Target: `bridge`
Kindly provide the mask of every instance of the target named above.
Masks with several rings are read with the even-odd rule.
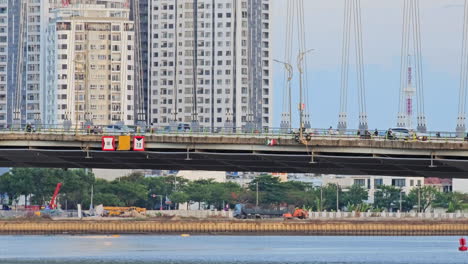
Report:
[[[356,175],[377,175],[468,178],[468,143],[460,139],[431,138],[427,141],[388,140],[381,137],[365,139],[343,135],[315,135],[305,145],[296,141],[293,135],[283,134],[224,134],[182,133],[145,133],[145,151],[102,151],[102,134],[38,132],[34,133],[14,132],[0,132],[0,167],[90,168],[129,169],[192,170],[278,172]],[[278,143],[270,147],[265,143],[273,138]]]

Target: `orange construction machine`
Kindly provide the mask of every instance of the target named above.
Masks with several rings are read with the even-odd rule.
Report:
[[[306,210],[297,208],[294,212],[293,214],[289,213],[282,214],[285,219],[291,219],[295,218],[300,219],[307,219],[308,217],[308,212]]]

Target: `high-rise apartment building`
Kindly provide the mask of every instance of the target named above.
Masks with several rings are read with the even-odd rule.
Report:
[[[2,66],[5,66],[7,75],[5,81],[0,77],[0,127],[20,123],[44,123],[44,106],[50,104],[43,95],[45,86],[49,82],[42,70],[45,63],[46,46],[45,48],[48,24],[53,10],[74,5],[93,4],[99,4],[104,5],[108,8],[122,8],[128,5],[128,0],[72,0],[68,1],[56,0],[0,0],[0,76],[2,73]],[[8,45],[4,49],[1,41],[6,41]],[[2,88],[6,82],[6,89]]]
[[[129,2],[131,10],[131,19],[135,24],[135,93],[137,98],[135,110],[136,124],[139,125],[146,125],[148,122],[148,116],[147,112],[148,106],[148,16],[149,0],[133,0]]]
[[[203,128],[214,129],[225,127],[232,127],[248,129],[264,129],[272,126],[272,76],[270,14],[270,0],[149,0],[148,15],[148,61],[149,103],[148,110],[152,126],[166,126],[179,123],[192,123]]]
[[[9,5],[8,0],[0,0],[0,127],[5,127],[7,122],[7,113],[8,83],[8,47],[9,43],[8,30]]]
[[[135,120],[134,111],[134,66],[134,57],[135,39],[134,24],[129,18],[130,8],[109,8],[101,4],[88,5],[73,5],[55,10],[50,20],[47,32],[46,50],[45,77],[48,80],[44,87],[44,98],[47,102],[44,106],[44,116],[46,124],[66,124],[81,127],[88,124],[98,125],[119,124],[133,125]]]

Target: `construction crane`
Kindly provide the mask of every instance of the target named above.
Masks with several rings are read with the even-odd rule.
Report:
[[[56,200],[60,190],[62,186],[62,183],[57,183],[54,193],[49,204],[49,208],[52,209],[57,209],[57,207]]]
[[[62,0],[61,4],[62,2],[62,7],[68,7],[70,4],[71,0]]]

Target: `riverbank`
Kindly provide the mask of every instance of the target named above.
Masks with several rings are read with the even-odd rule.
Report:
[[[439,220],[416,221],[322,221],[298,221],[292,220],[286,221],[250,220],[239,221],[227,220],[123,220],[119,221],[97,220],[12,220],[8,221],[0,221],[0,235],[46,235],[69,234],[75,235],[90,234],[104,234],[108,235],[121,234],[166,234],[179,235],[183,234],[198,235],[204,234],[215,235],[288,235],[333,236],[455,236],[468,235],[468,220],[438,221]]]

